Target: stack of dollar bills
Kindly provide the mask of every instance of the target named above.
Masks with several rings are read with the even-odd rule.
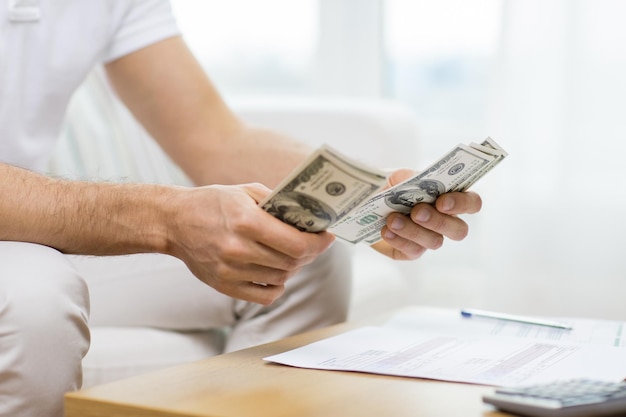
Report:
[[[393,212],[410,213],[412,207],[419,203],[433,203],[439,195],[449,192],[466,190],[508,155],[491,137],[480,143],[459,144],[426,169],[399,184],[388,188],[388,173],[352,160],[326,145],[317,150],[299,166],[259,204],[262,208],[275,217],[303,231],[309,232],[330,231],[343,240],[353,243],[373,244],[381,239],[380,232],[386,221],[387,216]]]

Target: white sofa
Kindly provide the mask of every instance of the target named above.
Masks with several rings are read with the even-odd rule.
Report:
[[[316,146],[325,142],[355,158],[380,167],[416,166],[416,126],[411,112],[393,102],[365,100],[293,98],[271,99],[229,99],[229,104],[248,122],[282,131]],[[73,98],[62,137],[50,166],[50,173],[78,179],[96,179],[188,184],[187,178],[167,158],[110,92],[100,72],[94,72]],[[172,332],[153,328],[129,327],[92,327],[92,344],[84,362],[84,383],[86,387],[217,354],[220,350],[220,334]],[[410,277],[401,263],[391,261],[367,247],[353,247],[353,291],[349,318],[358,320],[411,303]]]

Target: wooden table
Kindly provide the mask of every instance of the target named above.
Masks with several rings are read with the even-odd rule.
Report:
[[[349,417],[353,416],[402,417],[440,417],[505,416],[509,414],[496,412],[482,403],[481,394],[492,391],[492,387],[409,378],[347,372],[301,369],[264,362],[262,357],[286,351],[353,328],[357,324],[342,324],[259,346],[67,394],[65,398],[66,417],[289,417]]]

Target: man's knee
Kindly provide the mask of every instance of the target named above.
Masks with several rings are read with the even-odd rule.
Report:
[[[3,313],[11,316],[22,328],[41,327],[43,322],[53,326],[55,321],[65,321],[68,313],[79,316],[82,321],[87,321],[89,306],[89,299],[86,284],[63,254],[51,248],[40,245],[18,242],[0,242],[0,275],[2,304],[7,310]]]
[[[228,338],[225,351],[230,351],[274,340],[309,330],[342,322],[346,320],[349,308],[351,290],[352,260],[351,248],[341,242],[337,242],[313,263],[304,268],[295,276],[288,281],[286,293],[269,307],[235,299],[234,306],[235,314],[238,319]]]
[[[299,316],[317,317],[321,324],[334,324],[345,320],[347,316],[352,286],[352,249],[342,242],[336,242],[332,247],[287,282],[285,295],[264,310],[291,310]]]
[[[307,284],[313,286],[315,294],[310,294],[322,307],[328,316],[327,320],[327,324],[338,323],[346,320],[348,312],[352,286],[352,249],[346,244],[342,242],[336,242],[329,250],[314,263],[309,268],[307,272]]]
[[[62,415],[62,393],[79,387],[81,382],[81,361],[88,348],[89,338],[87,323],[89,302],[86,285],[66,258],[56,250],[43,246],[24,243],[0,242],[0,341],[0,377],[1,391],[9,395],[0,402],[11,409],[5,410],[0,407],[0,415],[46,415]]]

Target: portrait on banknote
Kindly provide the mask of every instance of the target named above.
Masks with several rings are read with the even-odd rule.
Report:
[[[389,191],[384,200],[386,205],[394,210],[407,214],[410,213],[412,207],[419,203],[431,203],[435,201],[437,197],[445,192],[445,184],[440,181],[432,179],[418,179],[411,180],[394,188]]]
[[[297,228],[302,231],[313,232],[317,232],[325,230],[334,222],[336,215],[330,207],[321,201],[312,197],[298,192],[280,192],[263,206],[267,212],[280,220]]]

